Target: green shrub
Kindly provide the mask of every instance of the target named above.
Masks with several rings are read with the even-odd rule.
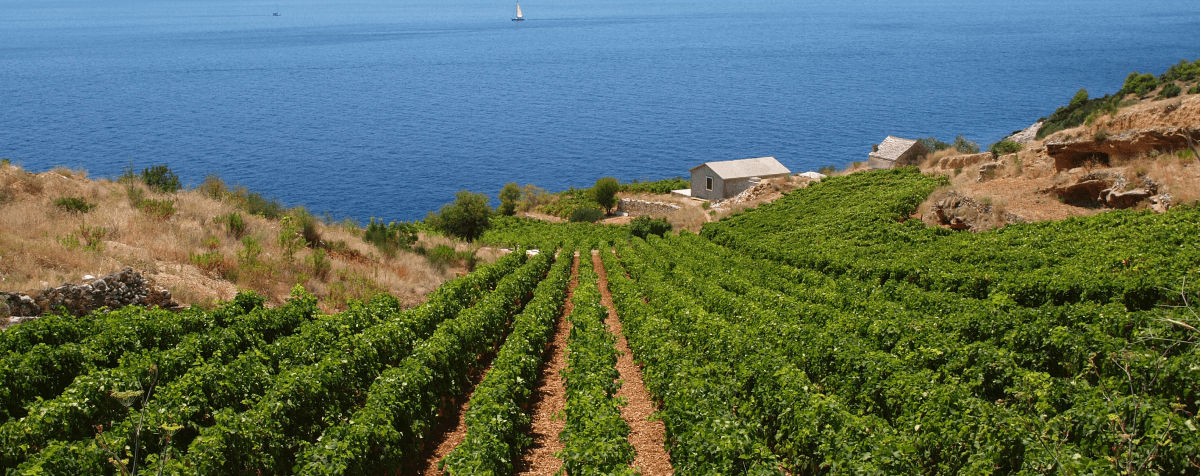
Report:
[[[209,174],[197,188],[202,194],[213,199],[219,200],[223,199],[228,192],[228,189],[225,183],[215,174]]]
[[[501,215],[510,216],[514,215],[516,210],[517,204],[521,197],[521,190],[518,184],[513,181],[504,185],[499,194],[500,205],[498,210]]]
[[[610,211],[616,205],[617,199],[616,194],[620,187],[619,183],[616,178],[608,177],[598,179],[592,189],[592,196],[594,201],[604,208],[605,213]]]
[[[1144,96],[1158,87],[1158,79],[1153,75],[1148,73],[1144,74],[1140,74],[1135,71],[1129,74],[1120,92],[1122,95],[1127,94],[1133,94],[1140,97]]]
[[[93,227],[81,223],[74,233],[58,238],[59,243],[68,248],[72,249],[82,247],[91,251],[98,252],[103,249],[103,238],[107,235],[108,231],[106,228],[98,226]]]
[[[238,265],[243,268],[252,269],[259,267],[261,264],[259,260],[263,250],[257,240],[250,236],[247,236],[242,239],[242,249],[238,251]]]
[[[960,153],[970,154],[978,153],[980,149],[979,145],[972,141],[966,140],[963,135],[957,135],[952,145],[952,147]]]
[[[952,144],[941,141],[932,136],[930,137],[918,139],[919,142],[927,153],[931,153],[947,149],[953,146]],[[819,170],[819,172],[829,176],[830,174]]]
[[[1182,89],[1178,84],[1174,83],[1168,83],[1164,85],[1159,93],[1159,98],[1171,98],[1179,96],[1182,91]]]
[[[217,251],[211,251],[203,253],[191,253],[189,256],[189,261],[198,268],[211,272],[219,270],[223,264],[223,256]]]
[[[672,226],[666,219],[660,218],[652,218],[645,216],[641,216],[632,220],[630,224],[630,230],[633,235],[643,239],[650,235],[662,236],[671,231]]]
[[[321,236],[317,227],[317,219],[303,207],[297,207],[289,213],[299,228],[300,234],[306,242],[306,246],[311,247],[320,247],[322,242]]]
[[[1198,83],[1190,88],[1187,92],[1189,94],[1200,94],[1200,83]]]
[[[996,155],[996,156],[1005,155],[1018,152],[1023,149],[1023,145],[1019,143],[1008,140],[1003,140],[989,146],[989,151]]]
[[[240,239],[244,234],[246,230],[246,226],[242,215],[237,212],[231,212],[228,214],[214,218],[214,221],[220,224],[223,224],[227,232],[236,239]]]
[[[271,219],[278,219],[284,214],[285,209],[279,201],[272,199],[268,199],[257,193],[251,192],[242,186],[238,186],[231,194],[232,198],[238,205],[249,213]]]
[[[1200,60],[1193,62],[1189,62],[1185,60],[1181,60],[1180,62],[1172,66],[1160,77],[1160,81],[1164,82],[1179,81],[1191,81],[1200,76]]]
[[[595,201],[590,189],[576,189],[572,188],[556,195],[556,200],[541,207],[541,210],[545,213],[565,219],[569,219],[578,209],[589,208],[599,209],[601,206]]]
[[[418,228],[415,224],[406,222],[391,222],[386,225],[372,217],[363,234],[363,241],[372,244],[384,254],[390,257],[395,255],[399,249],[408,249],[418,240]]]
[[[327,279],[332,267],[331,262],[327,257],[325,251],[322,249],[318,248],[313,250],[313,252],[308,261],[312,269],[313,276],[323,281]]]
[[[447,245],[438,245],[427,252],[426,256],[430,263],[440,268],[443,268],[457,260],[458,254],[454,249],[454,248]]]
[[[86,213],[94,209],[96,205],[87,201],[81,197],[63,197],[57,199],[53,202],[55,206],[65,211],[73,213]]]
[[[284,216],[281,220],[281,227],[278,236],[278,244],[282,248],[284,257],[289,263],[293,261],[295,253],[300,249],[306,246],[307,242],[303,236],[301,228],[294,216]]]
[[[0,159],[0,166],[7,166],[11,165],[11,163],[10,159],[4,158],[5,159]]]
[[[446,234],[472,241],[483,233],[490,225],[490,218],[492,211],[488,204],[489,199],[486,195],[472,193],[464,190],[457,193],[455,201],[442,207],[437,213],[430,212],[425,221],[431,228]]]
[[[1101,98],[1093,98],[1080,101],[1081,94],[1087,91],[1081,90],[1068,106],[1064,106],[1059,108],[1045,120],[1037,135],[1039,139],[1059,131],[1078,126],[1085,123],[1090,123],[1100,116],[1107,114],[1115,113],[1118,107],[1119,97],[1107,95]]]
[[[174,200],[144,199],[137,203],[137,208],[148,215],[156,219],[165,220],[171,218],[176,212]]]
[[[596,208],[592,208],[578,208],[573,211],[569,219],[572,222],[596,222],[605,216],[604,211]]]
[[[179,177],[165,165],[158,165],[144,169],[141,174],[141,180],[149,187],[153,190],[162,193],[172,193],[178,191],[181,187]]]

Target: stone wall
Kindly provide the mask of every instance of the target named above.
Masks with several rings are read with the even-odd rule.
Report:
[[[625,213],[631,216],[653,215],[658,216],[663,216],[668,215],[680,209],[678,205],[662,202],[655,202],[633,199],[623,198],[618,201],[617,211]]]
[[[0,318],[14,317],[18,318],[35,316],[65,308],[69,314],[81,316],[103,307],[114,309],[134,304],[167,308],[177,307],[168,290],[155,286],[153,282],[128,267],[121,271],[80,285],[66,284],[53,288],[47,288],[28,295],[17,293],[0,293]]]

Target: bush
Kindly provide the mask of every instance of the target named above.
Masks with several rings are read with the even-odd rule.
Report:
[[[515,214],[517,203],[521,198],[522,193],[518,183],[511,182],[504,185],[499,194],[500,205],[498,210],[501,215],[510,216]]]
[[[261,246],[255,238],[247,236],[242,239],[242,249],[238,251],[238,265],[243,268],[250,269],[255,269],[261,265],[259,258],[263,251]]]
[[[817,172],[826,175],[831,175],[838,171],[837,166],[833,165],[826,165],[818,168]]]
[[[174,200],[144,199],[136,202],[136,207],[151,217],[163,220],[171,218],[176,213]]]
[[[1008,140],[1003,140],[989,146],[989,151],[996,155],[996,156],[1005,155],[1018,152],[1023,149],[1023,145],[1019,143]]]
[[[619,191],[620,185],[616,178],[609,177],[598,179],[592,189],[592,199],[602,207],[607,214],[616,204],[617,199],[615,194]]]
[[[552,195],[540,188],[532,184],[528,184],[521,188],[521,196],[518,203],[518,209],[524,211],[529,211],[546,204],[552,200]]]
[[[938,140],[934,137],[930,137],[918,139],[919,142],[927,153],[932,153],[950,148],[952,145],[948,143]],[[829,174],[821,171],[828,176]]]
[[[278,237],[278,244],[282,248],[284,257],[288,263],[293,261],[295,253],[300,249],[309,244],[303,236],[301,227],[293,216],[284,216],[281,220],[281,226]]]
[[[141,180],[149,187],[153,190],[162,193],[172,193],[178,191],[181,187],[179,177],[165,165],[158,165],[144,169],[141,174]]]
[[[1189,94],[1200,94],[1200,83],[1198,83],[1190,88],[1187,92]]]
[[[605,215],[604,211],[596,208],[592,208],[578,208],[573,211],[569,219],[572,222],[587,222],[592,223],[597,221],[604,217]]]
[[[322,239],[317,226],[317,219],[303,207],[297,207],[291,211],[290,215],[293,219],[299,228],[300,234],[304,239],[306,246],[316,248],[322,246]]]
[[[672,178],[649,182],[639,182],[637,179],[630,183],[620,185],[620,191],[659,194],[666,194],[679,189],[685,189],[690,187],[690,182],[682,177],[676,177]]]
[[[330,260],[328,259],[324,250],[318,248],[313,250],[313,252],[308,261],[312,269],[313,275],[324,282],[327,279],[332,267]]]
[[[1159,93],[1159,98],[1171,98],[1179,96],[1182,91],[1182,89],[1178,84],[1174,83],[1167,83],[1163,87]]]
[[[244,235],[246,227],[243,217],[239,212],[231,212],[228,214],[214,218],[214,221],[225,226],[227,232],[236,239],[240,239]]]
[[[232,198],[238,205],[249,213],[271,219],[278,219],[283,215],[285,210],[283,206],[279,201],[272,199],[268,199],[257,193],[249,191],[244,187],[238,185],[232,194]]]
[[[223,258],[218,251],[211,251],[204,253],[191,253],[189,256],[189,261],[198,268],[211,272],[221,269],[223,262]]]
[[[960,153],[970,154],[978,153],[980,149],[979,145],[972,141],[966,140],[963,135],[957,135],[952,145],[952,147]]]
[[[489,199],[486,195],[472,193],[464,190],[457,193],[455,201],[442,207],[437,213],[430,212],[425,221],[432,228],[449,235],[472,241],[482,234],[490,225],[490,216],[492,211],[488,204]]]
[[[633,235],[643,239],[650,235],[662,236],[671,231],[672,227],[668,221],[662,218],[652,218],[645,216],[641,216],[632,220],[630,224],[630,230]]]
[[[407,249],[418,240],[418,228],[414,223],[400,222],[391,222],[386,225],[372,217],[363,234],[363,240],[374,245],[384,254],[389,257],[394,256],[399,249]]]
[[[1135,71],[1129,74],[1120,92],[1122,95],[1127,94],[1133,94],[1140,97],[1144,96],[1158,87],[1158,79],[1153,75],[1148,73],[1144,74],[1140,74]]]
[[[96,205],[87,201],[81,197],[62,197],[53,202],[55,206],[65,211],[73,213],[86,213],[95,208]]]
[[[1170,67],[1160,78],[1161,82],[1182,81],[1191,81],[1200,76],[1200,59],[1195,62],[1190,62],[1182,60],[1178,63]]]
[[[219,200],[223,199],[228,192],[226,184],[215,174],[209,174],[197,188],[202,194],[213,199]]]

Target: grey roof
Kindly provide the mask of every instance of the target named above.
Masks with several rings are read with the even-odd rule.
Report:
[[[791,172],[773,157],[761,157],[746,159],[723,161],[709,162],[693,167],[690,171],[706,165],[723,179],[732,179],[754,177],[764,177],[787,174]]]
[[[890,161],[895,161],[917,144],[916,140],[905,139],[892,136],[888,136],[883,142],[878,145],[878,150],[868,155]]]

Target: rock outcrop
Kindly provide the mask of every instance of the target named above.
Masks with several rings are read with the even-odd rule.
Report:
[[[1056,196],[1063,202],[1073,205],[1092,208],[1102,207],[1123,209],[1132,207],[1156,195],[1159,189],[1158,183],[1144,176],[1139,176],[1130,181],[1123,173],[1109,171],[1100,171],[1087,174],[1077,179],[1074,183],[1054,186],[1043,191]],[[1164,210],[1170,206],[1170,197],[1160,198],[1155,200],[1156,204],[1165,202]]]
[[[1056,138],[1045,143],[1046,153],[1054,159],[1055,170],[1065,171],[1091,163],[1108,166],[1112,157],[1132,157],[1152,151],[1168,151],[1181,150],[1189,147],[1188,136],[1192,137],[1195,142],[1200,136],[1200,128],[1168,127],[1162,128],[1118,131],[1114,133],[1098,132],[1089,137],[1081,138]]]
[[[949,170],[959,169],[994,160],[994,155],[990,152],[959,155],[945,157],[939,160],[937,166],[939,168]]]
[[[174,308],[178,306],[173,300],[169,291],[156,285],[149,279],[129,268],[125,268],[121,271],[80,285],[64,284],[58,287],[42,289],[30,295],[15,293],[0,293],[0,317],[20,318],[37,316],[49,312],[64,309],[70,314],[81,316],[101,308],[114,309],[134,304],[167,308]]]
[[[1021,144],[1027,144],[1037,140],[1037,134],[1043,125],[1043,122],[1039,121],[1025,129],[1015,132],[1011,135],[1002,139]]]
[[[944,226],[956,230],[968,230],[977,232],[1001,227],[1010,223],[1019,223],[1023,221],[1016,215],[1002,211],[991,204],[977,200],[954,191],[950,191],[932,201],[929,214],[924,217],[924,221],[928,224],[936,226]]]

